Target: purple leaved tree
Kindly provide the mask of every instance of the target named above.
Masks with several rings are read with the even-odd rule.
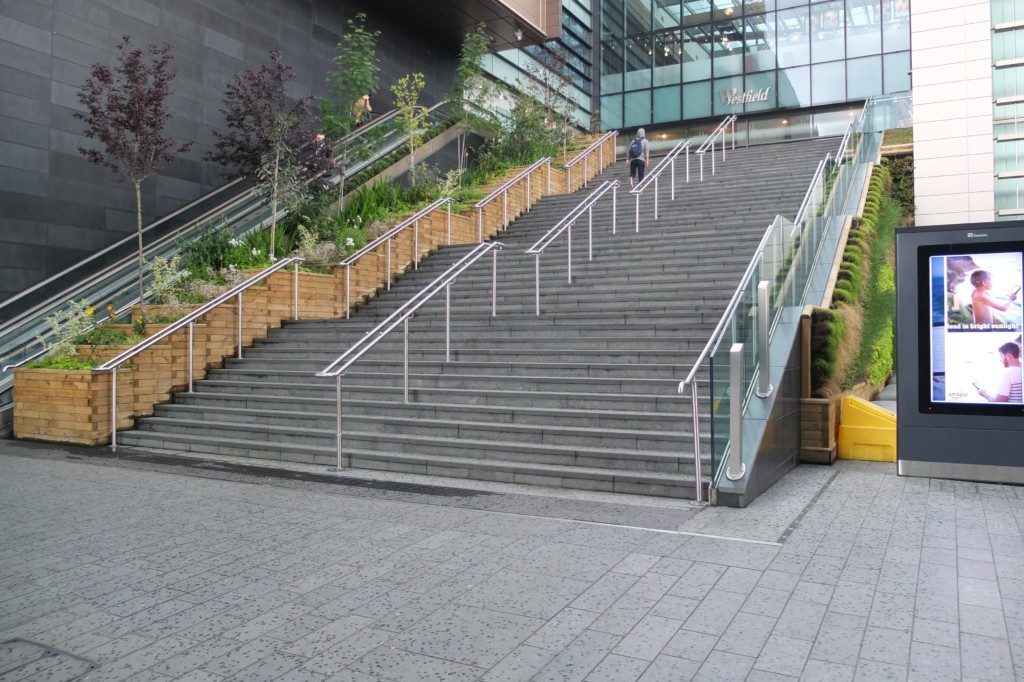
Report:
[[[86,123],[85,137],[97,140],[102,149],[80,147],[79,151],[92,163],[109,168],[118,178],[132,183],[135,191],[138,243],[139,294],[144,316],[144,266],[141,197],[141,184],[191,148],[191,141],[180,144],[164,134],[164,129],[171,116],[166,104],[173,91],[171,83],[176,74],[168,69],[172,57],[170,44],[148,45],[145,49],[132,46],[130,35],[123,35],[117,47],[119,54],[114,68],[95,63],[77,96],[86,109],[85,113],[75,113],[74,117]]]
[[[264,187],[271,202],[270,255],[275,256],[275,238],[279,204],[292,209],[305,197],[304,171],[317,166],[316,149],[312,143],[317,120],[310,108],[310,97],[294,100],[286,95],[287,83],[295,78],[290,67],[283,62],[281,52],[275,48],[269,52],[271,63],[235,75],[234,81],[226,87],[221,112],[225,118],[227,131],[214,130],[215,150],[207,154],[207,159],[233,169],[231,173],[234,177],[255,175]]]

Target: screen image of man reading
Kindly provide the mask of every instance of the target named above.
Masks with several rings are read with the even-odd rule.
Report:
[[[1020,346],[1016,343],[1008,342],[998,348],[999,356],[1003,369],[999,376],[998,385],[993,394],[975,384],[979,394],[990,402],[998,402],[1021,403],[1024,399],[1022,395],[1022,367],[1020,361]]]

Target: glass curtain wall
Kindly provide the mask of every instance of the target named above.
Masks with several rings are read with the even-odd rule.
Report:
[[[995,154],[995,208],[997,220],[1019,219],[1024,213],[1024,5],[1018,0],[991,0],[993,30],[992,39]]]
[[[594,54],[593,21],[591,0],[562,0],[562,37],[547,42],[544,46],[532,45],[500,51],[485,58],[485,70],[497,79],[518,90],[527,89],[525,79],[535,79],[541,70],[555,61],[542,53],[547,48],[564,57],[564,62],[556,66],[570,83],[566,95],[574,105],[573,119],[580,128],[587,129],[591,127],[593,87],[592,77]],[[499,107],[510,107],[512,102],[505,100]]]
[[[602,128],[609,129],[775,110],[837,104],[881,94],[909,91],[910,0],[600,0],[601,33],[600,84],[600,108]]]

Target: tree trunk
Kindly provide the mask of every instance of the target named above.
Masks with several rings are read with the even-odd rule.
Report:
[[[341,163],[338,170],[340,179],[339,183],[338,200],[336,204],[335,215],[337,219],[344,207],[346,172],[348,153],[348,149],[344,142],[341,155]]]
[[[141,315],[145,319],[144,265],[143,244],[143,232],[141,202],[141,181],[133,181],[135,192],[136,201],[138,253],[138,272],[139,300]]]

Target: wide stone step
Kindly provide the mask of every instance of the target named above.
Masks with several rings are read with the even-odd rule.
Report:
[[[656,412],[675,416],[681,413],[690,414],[690,398],[671,392],[650,395],[634,393],[539,390],[503,390],[489,383],[486,387],[474,388],[410,386],[408,399],[415,403],[432,403],[497,406],[500,410],[510,407],[527,407],[575,410],[614,410],[621,415]],[[264,382],[222,379],[209,379],[195,384],[195,394],[178,393],[174,400],[188,404],[194,396],[211,395],[264,402],[288,400],[324,400],[333,405],[335,401],[335,387],[333,383]],[[401,402],[404,388],[399,384],[389,385],[355,383],[347,378],[343,386],[343,405],[353,401],[387,401],[393,404]]]
[[[576,466],[600,469],[628,468],[635,471],[679,472],[692,465],[692,454],[688,456],[685,448],[692,447],[692,442],[680,435],[677,448],[668,438],[651,440],[664,446],[666,450],[642,449],[614,445],[624,439],[611,436],[606,440],[607,446],[573,442],[552,435],[546,440],[504,440],[487,438],[491,432],[473,425],[465,433],[454,439],[442,429],[395,431],[390,428],[385,432],[367,431],[346,427],[343,422],[343,449],[349,447],[390,453],[421,454],[436,456],[461,456],[509,462]],[[140,423],[138,430],[206,438],[226,438],[234,441],[239,449],[249,445],[259,447],[265,443],[289,443],[298,446],[310,446],[325,451],[336,448],[336,433],[334,429],[310,428],[298,429],[275,425],[219,422],[198,423],[190,420],[150,417]],[[529,435],[544,432],[538,429],[518,429]]]
[[[529,348],[524,346],[500,349],[492,348],[473,349],[451,348],[448,354],[451,362],[478,363],[496,361],[514,363],[577,363],[598,362],[604,364],[635,365],[640,364],[674,365],[692,363],[702,348],[665,350],[611,349],[590,350],[573,348]],[[311,362],[326,365],[333,361],[346,349],[340,345],[334,348],[304,349],[259,347],[246,350],[245,361],[267,361],[282,367],[287,367],[278,363],[304,363]],[[410,362],[444,361],[446,355],[443,344],[422,345],[411,340],[408,355]],[[385,346],[382,342],[365,356],[368,362],[376,362],[381,360],[400,361],[405,355],[402,344],[391,343]],[[238,366],[234,363],[228,366]]]
[[[436,456],[406,453],[385,453],[345,447],[346,463],[358,468],[563,488],[693,499],[695,492],[692,473],[671,473],[640,471],[626,471],[537,463],[503,462],[470,457]],[[119,436],[123,447],[243,456],[266,459],[299,462],[332,466],[337,460],[336,449],[273,443],[262,443],[243,448],[228,439],[197,436],[184,436],[172,443],[161,440],[160,434],[153,432],[131,431]],[[709,474],[709,463],[703,463],[704,475]],[[691,461],[688,468],[692,472],[693,466]]]
[[[674,449],[680,438],[693,438],[689,426],[680,419],[670,419],[665,415],[652,415],[646,420],[638,415],[626,419],[592,411],[588,414],[556,410],[506,408],[505,416],[496,416],[496,409],[441,406],[428,404],[376,405],[386,410],[386,415],[358,409],[349,410],[343,401],[343,430],[357,432],[424,435],[439,438],[469,438],[485,441],[501,441],[512,439],[518,442],[656,450]],[[242,424],[289,427],[297,431],[334,429],[336,421],[335,408],[313,411],[292,410],[290,405],[259,408],[210,405],[167,404],[156,406],[156,418],[186,421],[197,427],[208,424]]]

